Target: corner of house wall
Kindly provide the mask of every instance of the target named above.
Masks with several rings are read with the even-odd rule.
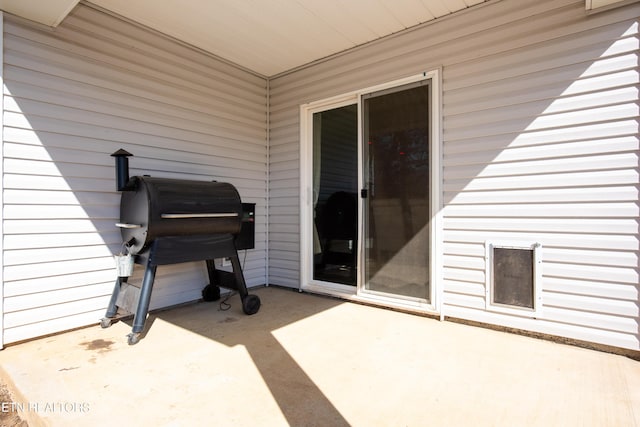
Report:
[[[271,182],[270,169],[271,165],[270,150],[271,139],[270,138],[271,131],[270,106],[271,102],[270,97],[270,78],[266,76],[265,81],[266,89],[265,93],[266,109],[265,119],[266,127],[266,187],[265,210],[265,262],[265,285],[270,286],[270,235],[269,231],[270,225],[270,198]]]
[[[3,275],[4,267],[3,256],[4,250],[3,246],[4,236],[4,230],[3,226],[4,220],[3,214],[4,210],[4,203],[0,200],[0,349],[3,349],[4,339],[4,280]],[[4,129],[4,62],[4,14],[0,10],[0,86],[2,89],[2,99],[0,111],[0,134],[4,135],[3,129]],[[4,144],[4,136],[0,142],[0,194],[4,194],[4,187],[2,178],[4,174],[3,167],[4,154],[3,150]]]

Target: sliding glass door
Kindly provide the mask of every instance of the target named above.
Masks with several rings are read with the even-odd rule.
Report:
[[[372,93],[362,96],[362,120],[364,181],[362,191],[364,224],[363,231],[364,251],[363,292],[378,293],[401,298],[413,298],[428,302],[430,298],[430,233],[429,229],[430,211],[430,87],[428,79],[416,83]]]
[[[318,281],[336,283],[355,287],[357,275],[358,223],[358,132],[357,103],[313,113],[312,117],[313,135],[312,141],[313,153],[313,176],[312,180],[313,214],[312,232],[313,246],[313,280]]]
[[[436,311],[434,283],[439,270],[439,259],[432,251],[439,236],[439,143],[434,143],[439,133],[436,95],[439,91],[436,71],[331,100],[317,102],[302,107],[301,188],[301,226],[302,286],[307,290],[369,300],[384,304]]]

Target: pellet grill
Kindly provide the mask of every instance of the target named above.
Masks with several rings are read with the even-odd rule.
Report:
[[[122,149],[112,154],[116,163],[116,187],[121,193],[120,222],[115,225],[120,228],[124,246],[132,256],[135,263],[146,267],[140,288],[128,282],[128,276],[118,275],[105,317],[101,321],[101,327],[106,328],[122,317],[134,315],[132,330],[128,337],[128,342],[131,346],[139,341],[144,328],[156,272],[158,266],[195,261],[205,261],[209,280],[202,292],[204,301],[214,301],[220,299],[220,287],[236,290],[240,296],[244,313],[250,315],[257,313],[260,307],[260,298],[248,293],[237,250],[254,248],[254,226],[255,204],[242,203],[236,188],[229,183],[171,179],[140,176],[129,177],[128,157],[133,155]],[[230,258],[233,273],[216,269],[214,260],[220,258]]]

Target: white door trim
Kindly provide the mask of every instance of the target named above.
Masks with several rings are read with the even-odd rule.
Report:
[[[300,268],[300,290],[328,294],[348,299],[358,300],[375,304],[414,311],[439,314],[443,319],[443,281],[442,252],[443,248],[442,229],[442,96],[441,69],[437,68],[420,74],[355,91],[334,97],[306,104],[300,106]],[[409,299],[403,300],[368,292],[362,293],[361,275],[358,271],[357,287],[325,282],[313,281],[312,274],[313,265],[312,240],[313,185],[312,180],[313,157],[312,142],[312,117],[314,113],[358,103],[358,124],[359,188],[362,188],[362,158],[361,111],[362,95],[427,79],[431,80],[432,93],[431,142],[431,180],[432,184],[430,233],[431,243],[430,272],[431,294],[429,303]],[[358,261],[362,265],[362,201],[360,197],[358,204],[359,216]]]
[[[300,108],[300,224],[300,289],[302,290],[345,297],[355,296],[355,287],[351,286],[313,280],[313,256],[312,251],[313,231],[313,178],[312,173],[313,165],[312,132],[313,114],[324,111],[349,105],[355,105],[358,101],[356,92],[349,94],[303,105]]]

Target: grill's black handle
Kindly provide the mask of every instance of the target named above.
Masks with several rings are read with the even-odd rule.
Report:
[[[219,218],[234,217],[238,217],[238,213],[233,212],[231,213],[167,213],[161,214],[161,218],[166,219],[178,219],[201,218]]]

